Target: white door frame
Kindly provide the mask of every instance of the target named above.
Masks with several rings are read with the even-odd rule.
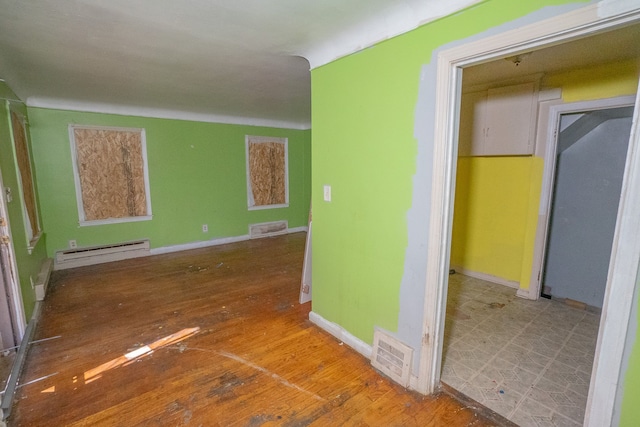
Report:
[[[14,317],[15,332],[18,338],[18,343],[22,340],[27,326],[27,321],[19,278],[13,237],[11,232],[11,228],[8,210],[6,188],[4,185],[1,173],[0,174],[0,217],[5,218],[5,225],[0,225],[0,236],[9,236],[9,242],[7,245],[7,255],[9,259],[7,261],[7,268],[9,268],[6,286],[9,288]],[[11,112],[17,113],[20,117],[25,118],[21,111],[12,108],[12,101],[6,101],[6,105],[9,118],[9,122],[11,133],[11,141],[12,147],[15,143],[13,124],[10,117]],[[27,138],[27,130],[23,123],[23,129]],[[24,221],[29,221],[26,217]],[[19,170],[15,171],[19,174]]]
[[[5,285],[9,291],[9,302],[12,306],[13,312],[11,313],[14,318],[15,335],[17,336],[18,344],[22,338],[26,329],[26,319],[21,290],[17,273],[17,267],[9,219],[5,192],[5,188],[3,184],[1,173],[0,174],[0,218],[5,218],[5,225],[0,225],[0,236],[9,236],[9,242],[7,245],[7,267],[9,270],[6,275]]]
[[[435,106],[434,153],[428,246],[421,356],[418,375],[417,390],[424,393],[432,393],[439,384],[442,352],[454,199],[458,124],[462,68],[468,66],[569,41],[628,24],[640,22],[640,10],[637,3],[623,0],[607,0],[565,14],[441,52],[437,60],[437,80]],[[613,416],[615,395],[619,379],[632,298],[640,260],[640,221],[636,221],[640,214],[640,132],[638,128],[640,110],[637,99],[623,184],[601,323],[585,420],[585,425],[594,426],[610,425]]]
[[[540,201],[530,282],[526,297],[530,299],[537,299],[541,292],[543,271],[550,219],[551,201],[554,189],[554,181],[557,158],[557,143],[559,135],[558,128],[560,124],[561,115],[614,108],[634,106],[635,96],[622,96],[618,97],[568,103],[557,101],[553,104],[541,105],[540,109],[546,110],[539,116],[542,120],[538,129],[541,134],[537,137],[536,155],[544,159],[544,165]]]

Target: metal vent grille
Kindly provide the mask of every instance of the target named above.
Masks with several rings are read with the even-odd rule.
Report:
[[[250,238],[258,238],[263,237],[274,236],[288,233],[288,222],[285,220],[281,221],[269,222],[266,223],[252,224],[249,227],[249,234]]]
[[[371,362],[373,366],[392,379],[401,385],[405,387],[409,386],[410,374],[410,369],[413,353],[413,349],[394,338],[376,329],[374,336],[374,342]]]

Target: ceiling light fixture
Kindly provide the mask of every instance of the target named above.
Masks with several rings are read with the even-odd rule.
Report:
[[[524,53],[509,57],[503,59],[505,59],[505,60],[513,63],[517,66],[519,66],[522,61],[532,53],[530,52],[526,53]]]

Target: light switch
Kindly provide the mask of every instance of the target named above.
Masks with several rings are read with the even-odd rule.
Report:
[[[330,202],[331,200],[331,186],[329,185],[324,185],[324,201]]]

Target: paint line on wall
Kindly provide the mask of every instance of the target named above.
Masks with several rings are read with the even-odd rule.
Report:
[[[319,46],[302,53],[309,62],[312,69],[322,66],[345,56],[356,53],[383,41],[405,33],[420,26],[457,12],[480,2],[484,0],[451,0],[444,2],[427,2],[414,0],[405,2],[404,7],[396,7],[392,10],[384,10],[361,24],[350,28],[348,31],[338,34]]]
[[[93,113],[111,114],[164,119],[170,119],[212,123],[257,126],[302,130],[307,130],[311,128],[310,122],[295,122],[258,118],[222,115],[153,108],[117,105],[113,104],[84,102],[72,100],[64,100],[41,97],[28,97],[26,106],[33,107]]]

